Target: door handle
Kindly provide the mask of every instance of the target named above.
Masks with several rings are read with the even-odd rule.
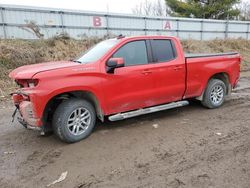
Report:
[[[176,71],[180,70],[184,67],[180,66],[175,66],[173,69]]]
[[[150,70],[144,70],[143,69],[142,74],[147,75],[152,73],[152,71]]]

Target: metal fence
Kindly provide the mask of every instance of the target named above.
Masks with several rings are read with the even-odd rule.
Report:
[[[68,33],[72,38],[80,39],[85,37],[96,36],[101,37],[105,35],[115,35],[122,34],[127,36],[136,35],[166,35],[177,36],[182,39],[189,39],[208,40],[216,38],[240,38],[250,39],[250,22],[220,20],[198,19],[167,17],[148,17],[120,14],[103,13],[95,12],[90,12],[74,10],[67,10],[47,8],[41,8],[24,6],[2,5],[0,3],[0,38],[6,38],[10,39],[14,38],[29,39],[38,39],[37,32],[47,38],[52,37],[61,33]]]

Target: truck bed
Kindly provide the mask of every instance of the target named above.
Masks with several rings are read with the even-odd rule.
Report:
[[[185,58],[194,58],[209,57],[220,56],[231,55],[235,55],[239,53],[235,52],[229,52],[227,53],[217,53],[203,54],[199,54],[185,53]]]
[[[214,74],[223,72],[227,74],[231,81],[230,83],[232,87],[236,87],[235,86],[239,77],[240,65],[240,55],[236,52],[232,52],[228,53],[224,53],[204,54],[185,54],[185,58],[187,71],[187,76],[186,83],[187,89],[185,94],[185,98],[190,98],[194,96],[200,96],[209,78],[214,75]]]

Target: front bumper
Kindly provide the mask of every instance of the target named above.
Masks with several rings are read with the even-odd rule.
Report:
[[[11,94],[12,96],[13,101],[19,113],[18,120],[21,124],[28,128],[29,127],[34,127],[34,128],[43,126],[42,125],[42,123],[41,118],[37,118],[39,117],[36,112],[36,109],[32,101],[34,101],[33,96],[31,93],[25,92],[21,90],[18,90],[18,91]]]
[[[33,126],[38,126],[39,124],[39,119],[34,117],[34,112],[32,108],[32,103],[29,101],[24,101],[19,104],[19,111],[25,122],[27,122],[28,125]]]
[[[23,101],[18,104],[16,104],[16,105],[18,109],[19,113],[17,118],[20,123],[25,127],[31,129],[36,129],[40,130],[41,129],[40,122],[41,122],[40,118],[36,118],[35,113],[32,106],[32,102],[28,101]]]

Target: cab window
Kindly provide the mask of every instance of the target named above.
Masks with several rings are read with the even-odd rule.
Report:
[[[140,65],[149,63],[148,62],[148,58],[147,53],[146,44],[144,40],[140,40],[142,41],[136,41],[130,42],[126,44],[119,49],[114,53],[113,57],[118,58],[123,58],[125,63],[125,66]]]
[[[155,63],[166,62],[170,61],[176,58],[175,48],[171,40],[165,40],[167,39],[162,40],[158,40],[158,39],[156,40],[151,40],[151,44],[152,48],[154,61]]]

